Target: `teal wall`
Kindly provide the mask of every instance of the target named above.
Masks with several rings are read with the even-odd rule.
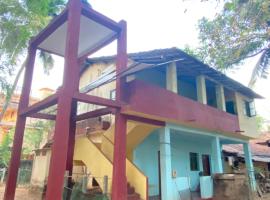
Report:
[[[181,75],[179,79],[178,77],[178,94],[180,95],[191,99],[197,101],[197,94],[196,83],[192,80],[188,81],[183,78],[181,78]]]
[[[175,170],[177,173],[177,178],[172,178],[172,185],[177,196],[177,190],[183,190],[188,188],[187,184],[191,183],[191,189],[195,191],[199,184],[199,172],[202,171],[202,167],[201,154],[207,154],[211,156],[211,140],[207,139],[203,139],[200,137],[191,137],[187,134],[181,135],[183,134],[173,133],[171,135],[171,142],[172,164],[172,170]],[[134,154],[134,162],[145,174],[149,179],[149,194],[150,196],[159,194],[158,175],[158,162],[159,140],[159,133],[156,131],[151,134],[135,149]],[[190,171],[189,152],[199,153],[199,171]]]
[[[159,194],[158,172],[158,161],[159,141],[159,136],[157,132],[155,132],[151,134],[138,146],[134,152],[133,158],[133,162],[144,172],[147,177],[148,175],[149,194],[150,196]]]
[[[136,79],[142,80],[148,83],[159,86],[159,87],[166,88],[166,74],[162,72],[157,70],[158,69],[146,69],[148,70],[144,70],[141,72],[136,73]]]
[[[171,135],[172,157],[172,170],[176,170],[178,178],[179,177],[190,177],[190,184],[191,190],[196,190],[199,184],[199,172],[203,170],[202,163],[202,154],[205,154],[210,155],[210,160],[211,158],[211,140],[201,140],[201,138],[195,139],[197,138],[193,138],[189,139],[189,137],[184,137],[180,135],[176,135],[177,133]],[[199,165],[199,171],[191,171],[190,169],[189,152],[198,153]]]

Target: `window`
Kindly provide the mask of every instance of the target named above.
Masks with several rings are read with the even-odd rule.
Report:
[[[256,113],[254,101],[244,101],[244,114],[249,117],[257,116],[256,115]]]
[[[234,101],[227,101],[226,104],[226,112],[228,112],[228,113],[236,115],[237,114],[235,110],[237,109],[235,109],[235,105]]]
[[[198,154],[196,153],[190,153],[190,170],[193,171],[199,171],[198,160]]]
[[[110,93],[110,98],[111,100],[115,100],[116,98],[116,90],[114,89],[115,90],[111,90]]]

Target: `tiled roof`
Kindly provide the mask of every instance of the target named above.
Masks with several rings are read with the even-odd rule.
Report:
[[[258,139],[252,140],[250,142],[251,150],[254,160],[254,157],[262,157],[263,159],[268,158],[269,161],[270,159],[270,147],[268,147],[267,143],[270,139],[270,133],[263,133],[265,134],[261,134],[261,135]],[[242,145],[234,144],[230,144],[232,145],[223,145],[223,150],[226,152],[231,153],[235,153],[241,156],[242,155],[244,154],[243,150]]]

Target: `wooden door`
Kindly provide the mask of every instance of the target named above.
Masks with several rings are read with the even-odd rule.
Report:
[[[209,176],[211,175],[210,160],[210,156],[205,154],[206,155],[202,155],[203,172],[203,176]]]

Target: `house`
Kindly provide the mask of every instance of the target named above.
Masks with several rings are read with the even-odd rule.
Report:
[[[8,135],[8,133],[10,129],[15,127],[15,125],[17,114],[18,104],[20,96],[17,92],[15,90],[15,94],[11,97],[11,101],[4,115],[0,125],[0,144],[7,133]],[[2,93],[0,97],[0,110],[2,111],[5,99],[5,95]]]
[[[5,135],[8,134],[11,129],[15,127],[16,123],[17,115],[18,111],[18,107],[20,96],[20,92],[21,88],[17,87],[12,96],[10,102],[8,106],[1,122],[0,123],[0,143],[1,143]],[[0,110],[1,112],[5,102],[5,96],[2,92],[0,95]],[[33,97],[30,98],[31,104],[32,104],[38,101],[38,99]],[[27,125],[29,128],[29,126],[31,122],[28,120]]]
[[[64,177],[68,173],[67,187],[71,187],[71,179],[74,167],[86,168],[99,186],[114,200],[162,198],[164,200],[176,200],[185,193],[201,189],[202,199],[213,197],[211,175],[217,173],[223,173],[222,146],[226,144],[243,144],[244,153],[251,189],[255,191],[256,187],[249,140],[257,136],[256,128],[254,99],[262,97],[253,91],[212,68],[204,64],[193,57],[176,48],[155,50],[126,55],[126,22],[122,20],[118,23],[97,12],[80,1],[70,0],[67,8],[30,42],[29,57],[25,75],[23,95],[16,131],[15,138],[19,142],[14,146],[5,193],[5,200],[14,199],[18,161],[24,129],[24,122],[27,117],[34,117],[56,121],[53,139],[47,185],[46,200],[61,199],[63,191]],[[35,56],[37,48],[65,57],[65,63],[63,85],[56,93],[33,105],[29,106],[28,98],[33,74]],[[106,57],[87,59],[87,63],[79,75],[80,65],[87,57],[114,40],[117,40],[117,55]],[[102,125],[100,129],[93,128],[86,123],[85,129],[81,128],[81,133],[75,134],[76,127],[85,120],[97,118]],[[48,113],[40,111],[57,104],[57,113]]]
[[[250,156],[248,140],[259,136],[256,127],[254,99],[261,97],[246,87],[204,64],[176,48],[169,48],[137,53],[129,54],[129,67],[125,75],[128,83],[126,90],[128,94],[127,99],[128,104],[123,112],[134,117],[146,116],[150,119],[165,123],[158,124],[135,123],[132,119],[128,122],[127,141],[127,159],[134,167],[139,168],[138,179],[143,180],[144,176],[149,180],[147,186],[149,196],[168,195],[165,199],[175,199],[179,192],[188,189],[192,191],[198,190],[199,184],[199,173],[209,176],[214,173],[224,173],[220,152],[224,144],[238,144],[244,147],[247,160]],[[103,84],[113,79],[115,68],[114,56],[98,58],[88,59],[87,64],[82,71],[80,83],[82,91],[106,98],[114,99],[115,81]],[[112,151],[108,147],[108,143],[113,143],[113,121],[112,127],[103,133],[100,140],[93,143],[100,146],[99,150],[112,161]],[[98,107],[83,107],[83,111],[90,111]],[[75,147],[75,158],[78,157],[87,163],[82,156],[77,155]],[[108,122],[108,116],[103,116],[104,120]],[[141,197],[147,198],[141,191]],[[92,166],[89,166],[90,172]]]
[[[270,146],[269,140],[270,142],[270,137],[269,133],[262,133],[259,137],[259,138],[251,140],[250,143],[251,150],[252,154],[252,158],[255,170],[255,172],[259,173],[260,172],[264,173],[269,174],[270,168],[270,154],[269,150]],[[226,161],[224,167],[228,173],[233,171],[233,169],[240,170],[245,169],[244,160],[244,154],[242,146],[237,144],[232,144],[234,145],[225,145],[223,146],[223,150],[224,160]]]
[[[163,195],[163,199],[178,199],[179,195],[183,197],[188,191],[197,192],[200,187],[200,172],[205,177],[209,177],[206,184],[212,185],[211,174],[226,172],[225,161],[221,153],[222,147],[231,144],[236,144],[246,151],[241,154],[246,161],[247,167],[252,171],[252,164],[250,154],[249,140],[258,136],[255,115],[254,98],[262,98],[248,88],[222,74],[176,48],[169,48],[129,54],[129,67],[124,75],[128,86],[124,89],[127,93],[126,100],[127,104],[123,111],[130,117],[127,127],[127,177],[128,181],[142,199]],[[84,120],[77,122],[77,136],[74,153],[74,160],[84,164],[92,175],[102,187],[103,176],[108,175],[110,180],[112,167],[114,135],[114,117],[111,113],[100,117]],[[96,96],[115,100],[115,56],[88,59],[81,71],[80,90]],[[101,106],[79,103],[77,109],[80,114],[103,108]],[[146,121],[138,119],[142,117],[147,117]],[[77,165],[76,172],[80,172]],[[112,183],[108,183],[110,189]]]

